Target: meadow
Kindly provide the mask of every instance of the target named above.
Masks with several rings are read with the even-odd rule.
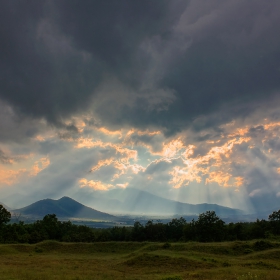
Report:
[[[0,279],[24,279],[28,280],[43,279],[75,280],[82,279],[117,279],[159,279],[172,280],[195,279],[221,279],[225,280],[236,279],[240,280],[251,279],[280,279],[280,240],[265,240],[240,241],[211,243],[200,243],[196,242],[176,243],[132,242],[109,242],[87,243],[66,243],[54,241],[45,241],[35,244],[0,244]]]

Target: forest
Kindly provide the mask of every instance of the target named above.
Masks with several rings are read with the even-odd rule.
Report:
[[[132,227],[124,226],[117,226],[110,228],[103,229],[93,228],[83,225],[76,225],[69,221],[59,221],[55,214],[47,214],[44,218],[33,223],[24,223],[22,220],[15,223],[10,223],[11,213],[5,209],[1,204],[0,206],[0,243],[27,243],[32,244],[47,240],[53,240],[65,242],[93,242],[116,241],[136,241],[140,242],[144,241],[159,242],[185,242],[190,241],[209,242],[233,241],[238,240],[243,241],[247,240],[269,238],[275,236],[280,235],[280,210],[276,211],[269,215],[268,220],[260,220],[258,219],[254,222],[239,222],[226,224],[223,220],[218,217],[214,211],[207,211],[199,215],[197,220],[193,220],[188,222],[182,217],[173,219],[167,223],[163,223],[159,220],[156,221],[150,220],[143,225],[137,220]]]

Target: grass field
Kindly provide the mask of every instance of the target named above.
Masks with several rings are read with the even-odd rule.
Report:
[[[238,279],[242,280],[249,279],[280,279],[280,241],[255,240],[247,242],[201,243],[148,243],[126,242],[82,243],[61,243],[53,241],[47,241],[33,245],[21,244],[0,245],[0,279],[24,279],[28,280],[43,279],[130,279],[162,279],[169,280],[192,279]]]

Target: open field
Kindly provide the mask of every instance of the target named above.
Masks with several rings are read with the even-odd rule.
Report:
[[[280,241],[255,240],[247,242],[201,243],[148,243],[126,242],[84,243],[61,243],[53,241],[47,241],[33,245],[21,244],[0,245],[0,279],[24,279],[28,280],[43,279],[76,279],[167,279],[171,280],[188,279],[237,279],[241,280],[250,279],[279,279],[280,271]]]

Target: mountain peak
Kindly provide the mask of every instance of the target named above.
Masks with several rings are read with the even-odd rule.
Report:
[[[102,212],[86,206],[80,203],[69,197],[65,196],[57,200],[47,199],[41,200],[23,208],[15,210],[14,212],[19,212],[24,215],[28,215],[42,217],[48,214],[55,214],[59,217],[76,218],[82,218],[102,220],[114,220],[116,217],[112,215]]]
[[[58,201],[76,201],[77,203],[77,201],[67,196],[64,196],[59,199],[56,200]]]

